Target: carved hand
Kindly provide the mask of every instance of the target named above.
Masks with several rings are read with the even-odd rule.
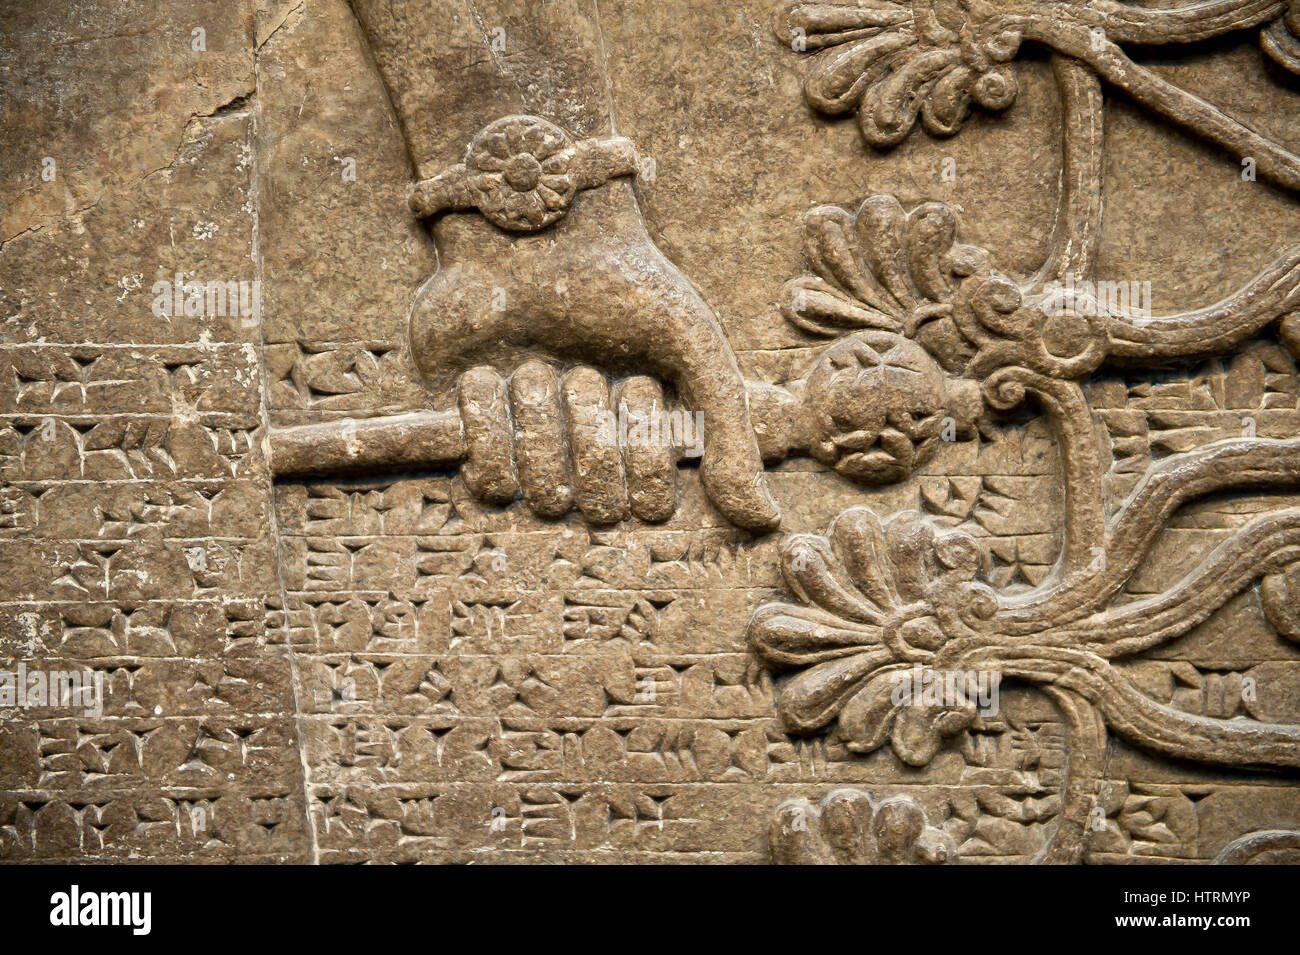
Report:
[[[472,494],[487,502],[506,506],[519,494],[538,516],[556,519],[576,506],[592,524],[609,524],[634,516],[652,523],[668,519],[676,508],[676,467],[680,458],[698,458],[703,450],[703,417],[668,403],[657,380],[642,375],[611,383],[594,368],[579,366],[562,374],[541,361],[526,361],[507,380],[489,366],[474,367],[461,376],[454,410],[406,414],[277,429],[271,431],[272,467],[281,476],[384,469],[462,467],[462,474]],[[753,382],[745,383],[753,431],[763,462],[775,463],[789,455],[808,454],[858,483],[877,484],[904,480],[933,454],[941,438],[969,439],[982,408],[973,384],[946,378],[919,347],[894,334],[866,330],[827,347],[805,376],[785,387]]]
[[[533,117],[508,117],[485,128],[472,142],[464,163],[418,185],[411,195],[412,208],[425,215],[472,206],[484,215],[449,213],[433,224],[441,266],[420,292],[410,315],[411,353],[433,391],[446,395],[460,373],[481,363],[511,369],[537,353],[585,361],[609,371],[647,370],[671,383],[687,406],[702,416],[704,451],[699,470],[705,490],[720,512],[736,525],[761,532],[779,524],[779,511],[766,486],[742,378],[729,346],[710,308],[683,274],[658,250],[645,228],[628,178],[630,147],[625,140],[589,140],[574,145],[559,128]]]

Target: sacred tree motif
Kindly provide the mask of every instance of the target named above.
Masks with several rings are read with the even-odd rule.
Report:
[[[1253,156],[1262,175],[1291,189],[1300,188],[1300,158],[1219,111],[1210,104],[1130,60],[1121,46],[1185,44],[1262,26],[1261,45],[1270,57],[1294,72],[1300,62],[1296,12],[1277,0],[1217,0],[1171,9],[1151,9],[1104,0],[1058,3],[1041,0],[855,0],[847,3],[794,0],[778,9],[774,22],[776,36],[794,51],[815,53],[805,83],[805,95],[812,108],[833,116],[856,110],[863,137],[872,146],[885,149],[904,140],[919,120],[931,135],[952,135],[960,129],[973,103],[996,112],[1012,105],[1019,87],[1011,64],[1023,43],[1037,44],[1081,66],[1153,111],[1240,156]]]
[[[799,671],[781,690],[778,710],[788,731],[815,732],[833,722],[850,751],[869,753],[888,741],[903,763],[925,766],[946,737],[973,726],[979,714],[970,698],[930,705],[894,691],[916,666],[939,673],[983,671],[1041,686],[1063,708],[1070,730],[1070,782],[1058,832],[1047,860],[1074,861],[1082,849],[1082,825],[1099,783],[1105,726],[1141,748],[1172,757],[1233,767],[1300,767],[1300,725],[1212,719],[1179,711],[1146,698],[1111,661],[1165,646],[1202,622],[1231,597],[1262,577],[1271,581],[1300,561],[1300,510],[1281,510],[1246,525],[1168,592],[1113,608],[1110,604],[1144,557],[1170,514],[1192,497],[1235,486],[1293,486],[1300,477],[1300,441],[1241,440],[1218,443],[1162,462],[1109,527],[1101,524],[1099,502],[1072,492],[1061,564],[1049,580],[1026,594],[999,594],[977,579],[981,555],[974,539],[963,532],[940,533],[931,523],[904,512],[884,524],[867,508],[853,508],[838,517],[826,538],[796,534],[782,548],[784,577],[801,603],[768,604],[753,615],[748,634],[754,652],[773,669]],[[1103,541],[1104,562],[1093,558],[1092,540]]]
[[[989,5],[864,0],[856,5],[795,3],[785,7],[778,32],[820,50],[806,85],[810,103],[828,113],[857,108],[865,137],[876,146],[899,142],[919,116],[930,132],[955,132],[970,100],[1003,105],[979,84],[1015,90],[1007,64],[1023,40],[1050,46],[1063,110],[1061,197],[1056,225],[1039,272],[1020,281],[996,269],[990,252],[961,242],[956,213],[937,201],[906,209],[892,196],[869,196],[852,211],[835,205],[812,209],[802,223],[810,272],[786,284],[780,302],[785,319],[810,335],[832,338],[864,328],[906,337],[924,348],[950,377],[977,386],[992,415],[1031,402],[1050,421],[1060,448],[1065,504],[1059,554],[1049,576],[1026,592],[1000,592],[981,581],[982,560],[976,538],[906,511],[883,520],[868,508],[852,507],[834,520],[826,536],[794,535],[782,544],[784,578],[797,600],[759,607],[748,625],[751,648],[769,668],[793,674],[779,688],[778,713],[791,734],[834,732],[851,752],[870,753],[886,745],[908,766],[925,766],[953,735],[979,727],[980,712],[968,691],[930,702],[898,688],[922,675],[984,671],[1041,688],[1062,711],[1069,734],[1067,775],[1056,830],[1039,861],[1078,862],[1085,847],[1087,815],[1097,799],[1108,732],[1156,754],[1227,767],[1300,769],[1300,725],[1194,715],[1149,698],[1113,663],[1163,647],[1192,630],[1235,595],[1258,583],[1265,616],[1283,638],[1300,639],[1300,509],[1280,508],[1241,527],[1165,593],[1116,604],[1174,513],[1191,501],[1224,491],[1295,488],[1300,482],[1300,440],[1244,438],[1220,441],[1159,460],[1110,520],[1103,495],[1101,449],[1080,381],[1106,366],[1136,367],[1220,355],[1269,328],[1296,354],[1300,249],[1289,250],[1240,290],[1209,306],[1177,315],[1156,315],[1099,293],[1093,274],[1099,228],[1103,134],[1100,76],[1166,116],[1259,161],[1281,185],[1300,186],[1297,158],[1130,62],[1114,44],[1187,42],[1276,21],[1262,38],[1266,52],[1283,60],[1295,46],[1282,4],[1231,0],[1177,10],[1145,10],[1105,3]]]
[[[787,282],[781,294],[781,312],[792,324],[815,336],[835,336],[856,328],[886,329],[916,340],[953,375],[980,382],[999,368],[1018,366],[1058,379],[1077,379],[1095,370],[1110,357],[1131,364],[1142,360],[1207,355],[1247,338],[1300,304],[1300,248],[1289,251],[1239,291],[1212,306],[1186,313],[1158,317],[1113,303],[1114,295],[1096,295],[1097,285],[1084,275],[1067,284],[1043,274],[1021,284],[994,269],[987,251],[957,241],[957,215],[942,202],[923,203],[908,213],[892,195],[867,197],[853,214],[837,206],[818,206],[803,217],[805,251],[814,273]]]
[[[1056,834],[1043,861],[1077,861],[1084,845],[1084,819],[1098,791],[1106,729],[1154,753],[1223,766],[1300,768],[1300,726],[1194,716],[1146,698],[1111,661],[1151,651],[1189,632],[1233,596],[1261,579],[1265,611],[1283,636],[1300,634],[1291,598],[1300,587],[1300,510],[1271,512],[1240,529],[1173,588],[1158,596],[1111,606],[1174,512],[1193,499],[1225,490],[1295,487],[1300,481],[1300,440],[1229,439],[1161,460],[1110,522],[1104,519],[1101,460],[1090,411],[1077,381],[1107,361],[1196,356],[1234,343],[1286,315],[1296,302],[1296,253],[1289,253],[1244,289],[1212,307],[1177,316],[1151,317],[1117,312],[1037,279],[1022,286],[992,270],[986,252],[955,242],[955,216],[935,202],[906,213],[893,198],[877,196],[865,201],[854,216],[835,207],[813,210],[806,221],[809,257],[816,272],[787,286],[785,312],[792,322],[817,334],[870,326],[900,330],[924,345],[951,374],[979,384],[987,407],[1007,411],[1033,397],[1054,426],[1061,452],[1066,504],[1060,556],[1049,578],[1028,593],[1001,594],[978,580],[982,557],[975,539],[960,530],[945,533],[909,511],[883,522],[866,507],[841,513],[825,538],[800,534],[786,540],[782,549],[785,580],[801,602],[763,606],[752,617],[748,635],[754,652],[774,670],[797,670],[781,691],[778,709],[788,731],[807,734],[831,725],[852,752],[868,753],[889,742],[898,758],[913,767],[927,764],[947,737],[974,726],[979,715],[968,696],[930,705],[894,691],[913,672],[992,672],[1042,687],[1063,710],[1070,733],[1069,775]]]

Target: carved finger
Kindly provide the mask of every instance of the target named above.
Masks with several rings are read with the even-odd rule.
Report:
[[[628,518],[629,510],[622,459],[618,445],[618,437],[609,402],[609,387],[603,375],[591,368],[579,366],[565,376],[561,389],[569,448],[572,457],[575,499],[581,512],[592,523],[611,524]]]
[[[466,435],[467,461],[460,472],[470,492],[483,501],[498,505],[508,505],[518,494],[519,486],[514,467],[506,381],[492,369],[480,366],[469,370],[460,378],[458,400],[460,413]]]
[[[903,864],[910,861],[912,849],[925,827],[925,814],[911,797],[895,797],[885,801],[877,808],[872,827],[879,857],[877,861],[884,864]]]
[[[574,497],[565,445],[564,425],[556,376],[550,367],[540,361],[528,361],[515,371],[510,380],[510,397],[514,426],[513,436],[516,468],[524,499],[535,513],[546,518],[560,518],[571,509]]]
[[[870,862],[874,853],[874,836],[871,826],[874,810],[866,794],[860,790],[846,789],[831,793],[822,804],[822,829],[824,838],[842,864],[866,864]]]
[[[652,356],[657,372],[674,381],[688,408],[701,413],[705,447],[700,462],[700,478],[706,492],[722,515],[740,527],[759,532],[774,529],[780,522],[780,509],[767,488],[757,441],[751,422],[745,385],[729,345],[714,315],[681,273],[666,262],[661,276],[648,277],[638,289],[646,308],[653,310],[659,350]]]
[[[618,389],[615,403],[616,413],[627,421],[628,439],[623,442],[622,455],[627,481],[627,490],[632,513],[647,522],[663,522],[672,515],[676,504],[676,451],[673,441],[684,436],[687,444],[698,447],[701,439],[690,413],[680,412],[670,418],[666,415],[662,388],[655,379],[639,376],[625,380]],[[679,421],[680,428],[669,428],[669,421]]]
[[[835,863],[832,851],[822,838],[820,813],[807,800],[799,799],[782,804],[775,812],[769,826],[769,845],[773,860],[777,865],[825,865]]]

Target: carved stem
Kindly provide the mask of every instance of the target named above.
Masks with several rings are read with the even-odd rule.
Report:
[[[1261,25],[1277,18],[1285,12],[1287,4],[1281,0],[1211,0],[1207,2],[1195,2],[1173,9],[1149,9],[1114,0],[1090,0],[1086,3],[1062,2],[1039,5],[1036,11],[1052,19],[1073,21],[1089,28],[1101,28],[1113,42],[1158,45],[1200,41],[1238,30]]]
[[[353,421],[349,419],[283,428],[271,428],[268,435],[272,471],[277,477],[314,475],[393,468],[432,469],[458,466],[466,453],[467,447],[460,413],[454,410],[435,412],[424,411]]]
[[[1289,511],[1255,520],[1214,551],[1196,570],[1163,594],[1099,614],[1051,634],[1052,642],[1067,646],[1085,645],[1100,655],[1113,658],[1143,652],[1175,639],[1205,620],[1226,601],[1259,578],[1280,570],[1300,558],[1300,511]]]
[[[1084,570],[1060,587],[1036,590],[1006,603],[995,619],[994,629],[1009,636],[1027,635],[1056,627],[1102,608],[1111,600],[1139,564],[1171,515],[1182,505],[1193,498],[1229,488],[1291,487],[1300,485],[1300,440],[1245,439],[1220,442],[1165,460],[1153,467],[1118,517],[1105,542],[1104,561],[1098,570]]]
[[[1043,690],[1057,705],[1065,718],[1068,734],[1065,776],[1056,830],[1048,844],[1035,860],[1035,864],[1078,864],[1086,845],[1089,819],[1100,790],[1105,761],[1107,738],[1105,723],[1093,705],[1081,695],[1059,687],[1047,686]]]
[[[1186,713],[1150,700],[1113,670],[1106,668],[1106,689],[1101,701],[1103,715],[1111,729],[1143,749],[1166,756],[1231,767],[1253,768],[1300,767],[1300,724],[1271,724],[1248,720],[1220,720]]]
[[[1075,59],[1054,53],[1052,63],[1061,98],[1062,120],[1062,168],[1059,205],[1051,248],[1033,283],[1033,287],[1071,275],[1080,280],[1090,278],[1094,268],[1102,215],[1101,189],[1104,137],[1104,107],[1099,80],[1089,67]]]
[[[459,467],[468,452],[464,425],[459,410],[413,412],[353,420],[347,418],[312,424],[270,428],[268,435],[272,472],[278,477],[297,477],[387,469],[433,470]],[[788,455],[806,452],[812,442],[805,423],[806,409],[799,397],[785,389],[759,382],[746,382],[753,424],[765,460],[780,461]],[[675,455],[684,455],[690,450],[681,432],[669,432],[667,436],[675,441],[671,449]],[[689,414],[688,410],[675,404],[664,407],[663,414]],[[617,416],[618,408],[610,408],[611,414]]]
[[[1300,768],[1300,724],[1273,724],[1250,720],[1222,720],[1190,714],[1156,702],[1145,696],[1105,659],[1086,651],[1044,646],[1027,646],[1016,648],[989,648],[972,653],[964,663],[999,670],[1005,678],[1018,678],[1075,692],[1098,708],[1108,727],[1140,748],[1161,755],[1215,765],[1248,768]]]
[[[1221,112],[1218,108],[1164,80],[1130,60],[1119,47],[1103,36],[1096,35],[1083,23],[1035,17],[1026,20],[1024,37],[1044,43],[1056,51],[1083,60],[1108,82],[1125,91],[1138,102],[1180,125],[1214,142],[1239,157],[1253,157],[1260,175],[1290,190],[1300,190],[1300,158]],[[1255,21],[1250,17],[1244,26]]]
[[[1004,408],[1015,406],[1027,389],[1037,395],[1057,434],[1061,453],[1066,510],[1061,556],[1046,592],[1055,593],[1063,577],[1079,571],[1091,561],[1093,548],[1103,542],[1105,531],[1101,477],[1102,471],[1090,410],[1077,383],[1048,377],[1020,368],[1005,368],[988,379],[984,388],[992,405]],[[1040,592],[1035,590],[1033,599],[1042,600]]]
[[[1149,362],[1154,359],[1194,357],[1219,353],[1255,333],[1285,312],[1300,304],[1300,247],[1282,256],[1241,290],[1213,305],[1185,314],[1147,318],[1109,317],[1108,328],[1111,338],[1110,358]]]

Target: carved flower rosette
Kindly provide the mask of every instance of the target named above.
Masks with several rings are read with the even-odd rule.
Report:
[[[1183,8],[1147,9],[1100,2],[991,4],[972,0],[796,2],[777,12],[776,34],[795,51],[813,53],[804,91],[811,106],[829,115],[855,111],[867,144],[883,149],[902,141],[918,123],[933,135],[952,135],[973,105],[1005,109],[1017,90],[1011,63],[1023,42],[1049,48],[1062,103],[1060,203],[1041,268],[1023,281],[997,270],[988,251],[960,242],[957,215],[945,204],[925,201],[908,210],[892,196],[871,195],[855,207],[820,205],[803,218],[807,273],[785,284],[779,305],[786,320],[809,336],[831,339],[872,328],[917,342],[953,377],[979,388],[986,411],[979,431],[996,440],[999,414],[1025,404],[1045,418],[1057,440],[1065,505],[1055,563],[1045,578],[1024,590],[998,590],[980,580],[985,558],[978,537],[905,510],[883,520],[867,507],[842,512],[824,536],[794,534],[781,547],[784,580],[796,599],[759,607],[748,624],[749,645],[766,666],[781,674],[777,712],[790,734],[833,733],[854,754],[889,748],[905,766],[926,767],[951,737],[982,727],[976,701],[961,692],[934,703],[899,689],[940,673],[983,671],[1042,690],[1061,711],[1069,741],[1056,828],[1037,861],[1078,862],[1088,842],[1088,816],[1099,804],[1108,733],[1160,756],[1234,768],[1300,768],[1300,724],[1193,714],[1147,696],[1118,664],[1167,645],[1195,629],[1237,594],[1257,586],[1265,617],[1283,639],[1300,638],[1300,510],[1280,506],[1237,528],[1178,582],[1160,594],[1126,599],[1123,592],[1176,512],[1189,502],[1222,492],[1293,490],[1300,481],[1300,439],[1247,436],[1213,442],[1156,460],[1124,502],[1107,502],[1103,493],[1104,458],[1082,381],[1112,362],[1130,368],[1218,357],[1271,328],[1294,356],[1300,345],[1300,249],[1290,249],[1237,291],[1216,303],[1180,314],[1155,315],[1094,297],[1104,139],[1103,82],[1215,144],[1258,162],[1261,177],[1300,190],[1300,158],[1130,60],[1120,46],[1187,43],[1258,27],[1264,52],[1291,70],[1298,61],[1294,12],[1285,4],[1224,0]]]
[[[912,679],[916,667],[933,668],[944,657],[944,649],[954,638],[973,637],[998,606],[992,589],[974,579],[982,561],[979,544],[964,531],[940,532],[913,512],[902,512],[883,524],[871,509],[856,507],[839,515],[826,538],[800,534],[787,539],[782,549],[782,567],[786,581],[804,604],[771,604],[757,611],[748,630],[751,647],[772,669],[801,669],[780,693],[779,712],[786,729],[798,733],[812,732],[838,720],[838,733],[850,751],[867,754],[889,742],[898,758],[910,766],[924,766],[934,757],[944,738],[972,726],[978,717],[974,701],[966,698],[944,705],[917,701],[897,702],[900,683]]]

